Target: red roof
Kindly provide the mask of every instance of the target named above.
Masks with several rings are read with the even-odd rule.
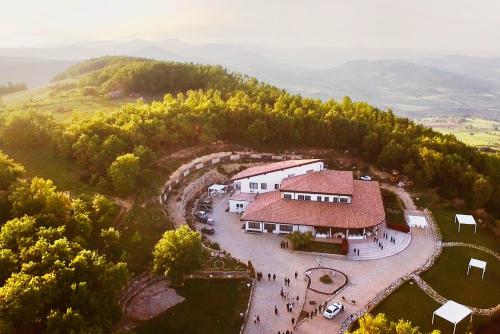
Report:
[[[305,165],[317,162],[322,161],[321,159],[301,159],[299,160],[288,160],[267,164],[259,166],[251,167],[240,172],[233,176],[231,180],[236,180],[246,178],[253,176],[264,174],[271,172],[282,170],[286,169]]]
[[[337,195],[353,195],[353,175],[352,171],[344,171],[322,170],[322,171],[295,176],[283,180],[280,187],[280,191],[285,191],[309,193],[317,193]]]
[[[385,218],[385,214],[381,195],[378,182],[374,181],[370,182],[353,180],[353,192],[352,203],[341,203],[323,202],[282,199],[280,195],[280,191],[274,191],[258,195],[252,203],[251,202],[241,217],[241,220],[298,225],[302,225],[343,228],[365,228],[375,226],[383,222]]]

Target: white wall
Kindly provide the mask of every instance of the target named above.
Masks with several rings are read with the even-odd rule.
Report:
[[[339,198],[345,198],[347,199],[347,203],[351,203],[352,198],[351,196],[337,195],[333,195],[317,193],[306,193],[294,192],[290,192],[286,191],[288,192],[282,192],[280,197],[284,198],[285,194],[287,194],[291,195],[291,199],[296,200],[298,200],[298,195],[309,196],[311,196],[311,201],[317,201],[317,197],[320,196],[322,197],[322,201],[325,201],[323,197],[328,197],[328,202],[334,202],[334,197],[338,199]]]
[[[302,175],[309,171],[319,171],[323,169],[324,164],[322,161],[318,161],[305,165],[285,169],[254,176],[248,178],[242,179],[235,181],[240,183],[240,188],[242,193],[263,193],[276,190],[275,186],[276,184],[280,185],[284,178],[291,176]],[[258,183],[258,189],[250,189],[250,182]],[[262,189],[262,183],[266,183],[267,187],[266,189]]]
[[[243,213],[246,209],[250,202],[249,201],[239,200],[234,200],[230,199],[229,202],[229,212],[236,213]],[[238,208],[237,205],[238,204],[243,205],[243,207]]]
[[[296,231],[302,232],[300,233],[310,232],[314,234],[314,229],[312,226],[300,225],[279,224],[275,224],[275,228],[273,232],[271,233],[276,234],[289,234]],[[245,227],[246,231],[253,232],[260,232],[267,233],[266,229],[264,227],[265,222],[254,222],[246,221],[245,223]],[[281,231],[280,228],[281,225],[286,226],[292,226],[292,231]],[[256,223],[260,224],[259,227],[255,228],[251,228],[249,227],[249,223]]]

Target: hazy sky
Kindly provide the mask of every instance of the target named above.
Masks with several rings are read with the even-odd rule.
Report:
[[[299,45],[315,45],[345,47],[406,48],[464,51],[480,54],[500,54],[500,0],[303,0],[246,0],[181,0],[177,1],[161,0],[14,0],[0,0],[0,47],[10,47],[70,43],[83,40],[140,39],[157,39],[174,38],[194,42],[225,42],[243,44]]]

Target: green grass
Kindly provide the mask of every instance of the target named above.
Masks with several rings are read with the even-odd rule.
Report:
[[[460,140],[472,146],[488,146],[495,149],[500,150],[500,122],[492,120],[488,120],[479,118],[451,117],[437,117],[435,118],[426,118],[419,121],[424,125],[429,126],[440,132],[447,134],[449,133],[455,135]]]
[[[478,223],[477,228],[477,233],[474,233],[474,227],[470,225],[461,225],[461,231],[458,233],[458,225],[454,222],[455,214],[460,212],[450,208],[437,208],[432,210],[433,214],[441,232],[444,242],[465,242],[484,246],[500,253],[500,245],[499,238],[495,237],[492,232]]]
[[[136,273],[149,269],[152,259],[152,254],[154,247],[163,234],[171,225],[168,221],[158,200],[152,200],[143,205],[135,205],[129,212],[126,219],[122,236],[122,246],[126,252],[126,260],[129,270]]]
[[[245,312],[249,296],[250,290],[246,285],[246,280],[188,280],[184,287],[177,289],[178,293],[187,299],[186,300],[166,311],[157,317],[149,321],[135,331],[142,334],[156,333],[183,334],[238,334],[242,322],[240,314]]]
[[[440,305],[428,296],[415,284],[406,283],[388,297],[371,312],[372,314],[385,313],[387,317],[393,321],[402,319],[411,321],[413,325],[419,326],[420,330],[425,333],[437,329],[444,333],[452,333],[453,329],[453,325],[445,320],[435,316],[434,326],[431,322],[433,313]],[[477,316],[473,316],[472,328],[475,328],[486,322],[488,318],[484,316]],[[465,319],[457,325],[457,334],[465,332],[469,326],[469,319]]]
[[[444,247],[442,253],[433,267],[423,274],[422,277],[433,289],[446,298],[453,300],[466,305],[483,308],[488,308],[496,306],[500,300],[500,262],[493,256],[478,250],[466,247]],[[481,260],[486,261],[487,265],[484,279],[481,279],[481,270],[477,268],[471,268],[469,276],[466,276],[466,272],[469,261],[472,257]]]
[[[13,159],[21,164],[25,167],[27,176],[31,178],[36,176],[53,180],[58,189],[71,192],[76,195],[91,195],[95,193],[106,193],[105,190],[79,180],[79,174],[81,170],[73,161],[56,156],[50,149],[36,148],[38,149],[16,149],[1,147],[2,150]]]

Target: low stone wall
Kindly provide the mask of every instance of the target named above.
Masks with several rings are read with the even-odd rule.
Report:
[[[442,247],[468,247],[483,251],[484,252],[489,254],[495,257],[500,261],[500,254],[486,247],[469,243],[459,242],[444,242]]]

